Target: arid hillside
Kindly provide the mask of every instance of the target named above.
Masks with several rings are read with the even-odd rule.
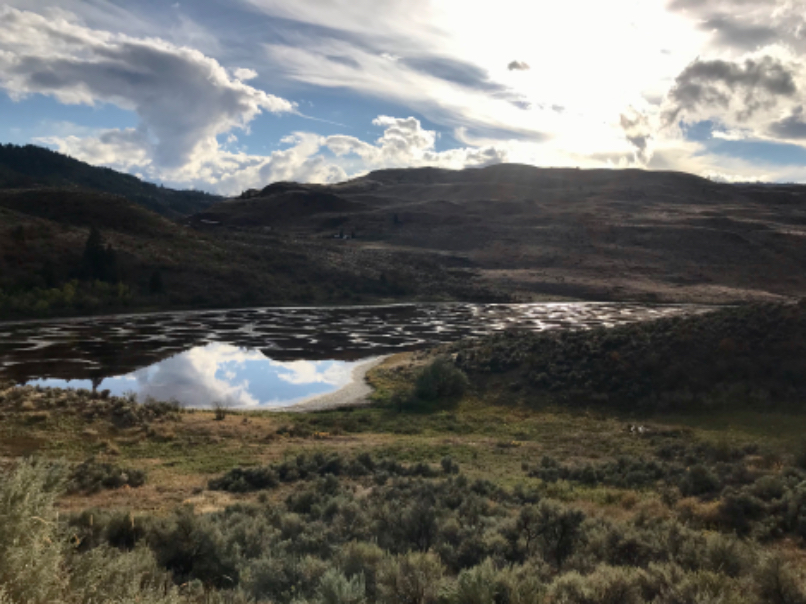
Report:
[[[196,228],[163,217],[120,196],[86,189],[36,187],[0,190],[0,319],[184,308],[292,305],[349,304],[414,299],[508,300],[506,292],[493,292],[476,271],[458,267],[448,267],[425,256],[400,250],[365,250],[342,241],[302,238],[279,230],[272,232],[241,228],[222,229]],[[100,233],[103,254],[114,267],[102,275],[89,272],[86,247],[92,227]]]
[[[378,171],[347,182],[329,186],[277,183],[218,204],[192,218],[190,223],[213,230],[231,228],[287,233],[310,238],[357,238],[349,244],[364,250],[405,251],[476,270],[490,285],[525,296],[542,294],[601,299],[718,302],[802,296],[806,290],[806,186],[725,185],[683,173],[630,170],[543,169],[525,165],[503,164],[485,168],[454,171],[428,168]]]

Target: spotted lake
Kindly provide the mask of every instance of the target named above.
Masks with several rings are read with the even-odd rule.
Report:
[[[454,303],[326,308],[274,308],[170,313],[0,324],[0,379],[45,386],[107,390],[116,395],[131,394],[140,399],[175,400],[190,407],[208,407],[219,400],[238,408],[280,408],[335,392],[351,384],[361,366],[383,355],[512,328],[533,330],[562,329],[587,329],[704,311],[702,307],[645,305],[626,303],[584,303],[488,304]]]

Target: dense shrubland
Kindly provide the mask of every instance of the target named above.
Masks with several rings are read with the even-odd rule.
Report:
[[[92,392],[84,389],[70,389],[44,388],[37,386],[21,386],[15,387],[12,382],[0,382],[0,418],[6,415],[33,422],[46,422],[51,419],[57,420],[61,418],[79,418],[87,423],[100,420],[120,429],[137,427],[146,428],[153,423],[175,421],[179,419],[182,410],[178,403],[149,400],[144,403],[138,403],[134,395],[128,396],[111,396],[109,391]]]
[[[743,498],[755,498],[766,507],[746,531],[720,520],[731,517],[737,507],[733,481],[722,486],[717,475],[702,492],[683,500],[681,487],[655,485],[662,494],[631,502],[628,514],[602,515],[547,496],[545,486],[556,477],[506,490],[489,481],[467,478],[449,458],[438,468],[403,464],[365,454],[352,456],[317,454],[299,456],[270,467],[271,479],[250,485],[243,470],[228,473],[213,486],[242,492],[244,479],[253,489],[267,489],[258,499],[233,505],[219,512],[200,514],[185,506],[164,517],[96,509],[57,518],[52,506],[64,480],[58,466],[24,462],[0,481],[0,586],[1,602],[180,601],[342,602],[485,603],[715,602],[806,602],[806,580],[795,556],[768,545],[787,535],[802,545],[804,533],[781,528],[775,524],[786,517],[803,531],[806,506],[806,473],[796,468],[756,470],[755,480],[743,482]],[[710,463],[746,464],[753,451],[717,450],[704,452]],[[544,460],[541,472],[552,467],[572,481],[578,478],[570,468]],[[712,518],[701,510],[683,513],[711,501],[720,501]],[[696,445],[681,456],[704,454]],[[618,470],[601,470],[606,483]],[[281,488],[279,499],[268,494]]]
[[[806,305],[765,304],[721,309],[700,316],[671,318],[591,331],[564,331],[537,333],[505,332],[486,338],[461,342],[447,349],[456,356],[456,365],[479,382],[505,376],[502,386],[528,402],[548,401],[567,405],[606,406],[629,410],[662,411],[749,407],[758,410],[802,405],[806,391]]]

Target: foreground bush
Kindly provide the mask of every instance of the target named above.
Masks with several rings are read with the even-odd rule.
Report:
[[[63,482],[63,469],[50,465],[23,462],[10,474],[0,478],[0,602],[18,604],[114,602],[167,603],[182,601],[167,574],[158,567],[150,550],[142,546],[124,553],[103,545],[86,554],[78,554],[60,525],[54,504]]]
[[[296,475],[284,498],[268,493],[216,512],[201,514],[189,506],[156,516],[93,510],[59,519],[52,506],[65,472],[52,466],[26,463],[0,481],[0,603],[55,602],[161,602],[309,604],[514,604],[703,603],[708,602],[806,604],[806,582],[792,547],[804,544],[787,526],[796,526],[802,509],[795,496],[806,484],[799,470],[784,468],[753,476],[740,490],[761,502],[763,514],[750,522],[751,530],[741,539],[720,522],[721,508],[734,485],[721,494],[709,493],[678,501],[670,496],[668,505],[600,516],[540,494],[549,483],[509,490],[447,470],[430,477],[389,473],[379,468],[403,466],[394,460],[320,454],[289,459],[273,468],[278,477]],[[668,451],[661,438],[658,449],[670,463],[692,454],[722,481],[733,475],[745,456],[723,448]],[[708,509],[708,519],[686,512],[683,503]],[[561,463],[548,461],[540,467],[563,468]]]

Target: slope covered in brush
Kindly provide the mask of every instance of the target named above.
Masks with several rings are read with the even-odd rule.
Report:
[[[806,304],[765,304],[722,309],[696,316],[658,320],[609,329],[540,333],[505,332],[484,339],[461,342],[452,347],[458,365],[478,382],[502,376],[509,390],[520,393],[528,400],[548,400],[585,405],[601,404],[628,409],[666,410],[747,405],[758,407],[803,403],[806,387]]]

